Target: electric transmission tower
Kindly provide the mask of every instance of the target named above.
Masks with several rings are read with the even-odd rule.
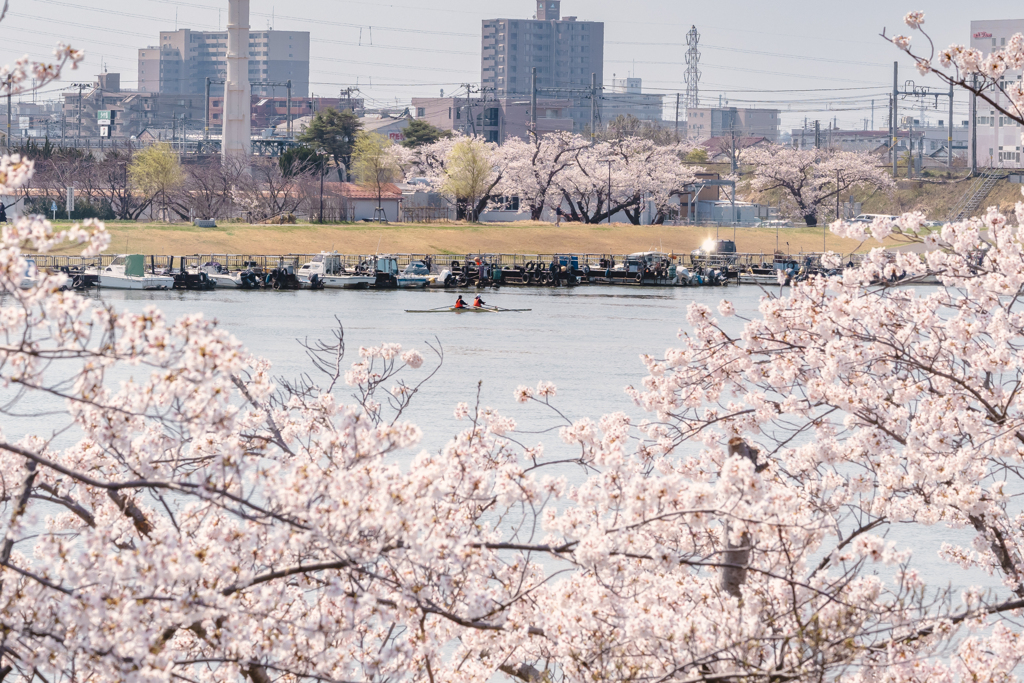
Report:
[[[695,26],[687,33],[686,40],[688,48],[686,55],[687,68],[685,74],[686,89],[685,102],[686,109],[699,107],[699,81],[702,73],[699,68],[700,54],[698,47],[700,35]]]

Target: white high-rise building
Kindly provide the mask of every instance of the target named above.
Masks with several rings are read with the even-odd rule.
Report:
[[[1003,168],[1022,169],[1022,135],[1024,128],[1010,118],[1005,116],[985,101],[971,97],[971,116],[977,123],[977,163],[979,168]],[[1012,20],[971,21],[971,47],[978,49],[986,55],[1004,48],[1011,37],[1017,33],[1024,33],[1024,19]],[[1002,78],[1007,82],[1022,80],[1022,71],[1007,71]],[[1010,101],[999,95],[1000,104],[1006,109]]]

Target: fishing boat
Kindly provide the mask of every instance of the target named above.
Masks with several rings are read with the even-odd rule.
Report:
[[[336,253],[321,252],[321,254],[314,256],[312,260],[301,267],[296,274],[299,281],[304,286],[311,286],[315,282],[321,284],[324,288],[337,289],[365,289],[376,283],[377,277],[376,272],[370,273],[351,272],[347,270],[342,262],[340,254]]]
[[[412,310],[406,309],[406,313],[489,313],[512,312],[528,312],[533,309],[510,309],[490,306],[478,307],[471,306],[461,307],[452,306],[426,310]]]
[[[119,255],[107,266],[99,271],[99,286],[103,288],[134,290],[149,290],[170,289],[174,288],[174,278],[170,276],[160,275],[145,272],[145,264],[143,255],[135,254],[131,255]]]

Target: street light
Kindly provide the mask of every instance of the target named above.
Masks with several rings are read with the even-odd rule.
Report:
[[[320,224],[324,224],[324,178],[326,174],[325,171],[326,150],[320,146],[316,152],[319,157],[318,162],[319,161],[318,167],[320,172],[320,194],[319,217]]]
[[[608,224],[610,225],[612,221],[612,208],[611,185],[611,167],[614,159],[607,159],[603,161],[608,164],[608,181],[607,192],[608,214]]]

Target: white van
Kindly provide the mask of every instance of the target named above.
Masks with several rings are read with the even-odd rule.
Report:
[[[880,218],[888,219],[894,221],[899,217],[894,215],[874,214],[860,214],[851,221],[855,223],[872,223],[875,219]]]

